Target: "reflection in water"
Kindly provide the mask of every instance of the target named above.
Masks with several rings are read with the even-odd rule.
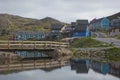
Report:
[[[53,52],[47,51],[15,51],[15,53],[24,58],[32,58],[36,57],[34,58],[45,57],[50,57],[49,54]]]
[[[77,59],[79,60],[71,60],[71,70],[76,70],[77,73],[88,73],[89,68],[93,69],[95,72],[105,75],[107,74],[111,74],[115,76],[120,77],[120,69],[119,71],[120,68],[116,69],[116,68],[107,63],[98,62],[98,61],[87,60],[81,59]]]
[[[109,73],[110,69],[110,68],[109,64],[105,63],[101,63],[97,61],[92,61],[91,63],[92,67],[91,68],[95,71],[100,73],[105,74]]]
[[[25,59],[28,60],[29,58],[29,60],[33,59],[31,60],[38,59],[51,59],[56,56],[53,52],[54,51],[15,51],[13,52],[4,52],[0,53],[0,64],[9,64],[19,62],[24,59],[25,61]]]
[[[109,73],[120,78],[120,62],[116,63],[114,63],[110,64],[110,72]],[[115,65],[116,64],[118,65]],[[115,68],[115,66],[116,66],[116,67]]]
[[[88,73],[89,74],[77,74],[73,71],[70,70],[70,66],[64,66],[66,67],[59,68],[49,72],[44,71],[40,69],[35,70],[25,71],[13,74],[5,75],[0,75],[0,80],[120,80],[120,79],[110,75],[107,75],[105,76],[101,74],[94,72],[91,68]]]
[[[0,72],[1,74],[14,72],[15,71],[21,71],[35,69],[41,69],[46,71],[50,71],[60,67],[63,66],[67,65],[69,62],[67,61],[63,61],[51,59],[45,59],[41,60],[23,60],[15,63],[11,63],[5,64],[0,65]]]
[[[1,64],[0,67],[0,80],[120,80],[119,76],[120,74],[119,70],[114,69],[116,68],[111,67],[111,65],[106,63],[96,62],[98,61],[87,60],[81,59],[75,60],[71,60],[71,65],[69,66],[65,66],[67,62],[53,60],[53,62],[50,58],[49,60],[28,60],[22,61],[22,63],[17,62],[9,64]],[[117,77],[110,75],[111,73],[115,75],[117,74]],[[6,68],[6,70],[1,70],[4,68]],[[77,70],[76,71],[76,72],[73,71]],[[62,67],[63,66],[65,67]],[[5,75],[6,74],[8,75]]]
[[[76,73],[88,73],[89,67],[88,68],[89,64],[88,60],[84,60],[80,59],[79,60],[75,61],[77,60],[73,61],[71,61],[71,70],[76,70]]]

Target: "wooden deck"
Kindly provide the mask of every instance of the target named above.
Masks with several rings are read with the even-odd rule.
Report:
[[[45,50],[47,49],[51,49],[60,48],[58,47],[63,48],[68,48],[69,46],[69,44],[67,43],[61,42],[47,41],[0,41],[0,50],[33,50],[34,49],[39,50],[44,49]]]

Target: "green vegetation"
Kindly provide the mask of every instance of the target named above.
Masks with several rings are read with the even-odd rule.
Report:
[[[75,59],[78,58],[88,58],[100,61],[107,62],[105,61],[110,62],[120,62],[120,48],[112,48],[108,49],[99,51],[92,51],[90,55],[86,52],[85,51],[83,52],[79,50],[75,49],[72,49],[73,53],[73,57],[71,57]]]
[[[105,55],[107,59],[107,60],[112,61],[120,61],[120,48],[113,48],[105,50],[106,55],[105,53]]]
[[[88,37],[84,38],[80,38],[73,41],[73,44],[72,42],[70,46],[73,48],[85,48],[98,47],[110,47],[110,45],[109,44],[98,41],[91,38],[86,38]]]
[[[8,40],[12,38],[12,35],[7,35],[3,36],[0,36],[0,40]]]
[[[81,50],[72,49],[73,55],[72,59],[73,58],[76,59],[81,57],[84,58],[88,58],[88,53],[84,52],[79,51]]]
[[[95,38],[98,36],[96,34],[91,34],[93,35],[90,37]]]
[[[120,39],[120,35],[116,35],[112,37],[115,37],[113,38]]]

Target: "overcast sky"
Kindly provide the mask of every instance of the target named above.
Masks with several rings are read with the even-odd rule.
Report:
[[[40,19],[46,17],[51,17],[57,19],[61,21],[70,23],[71,22],[76,21],[76,19],[88,19],[90,20],[94,18],[98,18],[108,16],[114,14],[118,12],[120,12],[120,0],[0,0],[0,13],[5,13],[17,15],[24,17],[35,18]]]

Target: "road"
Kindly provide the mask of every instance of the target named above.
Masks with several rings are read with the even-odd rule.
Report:
[[[100,47],[96,48],[74,48],[72,49],[79,50],[84,50],[82,51],[89,50],[100,50],[112,48],[113,47]]]
[[[109,43],[113,43],[115,46],[120,47],[120,40],[113,38],[92,38],[95,39],[99,41],[105,42],[111,44]]]
[[[100,38],[106,38],[108,36],[104,33],[100,32],[94,32],[94,34],[98,35],[95,37]]]

